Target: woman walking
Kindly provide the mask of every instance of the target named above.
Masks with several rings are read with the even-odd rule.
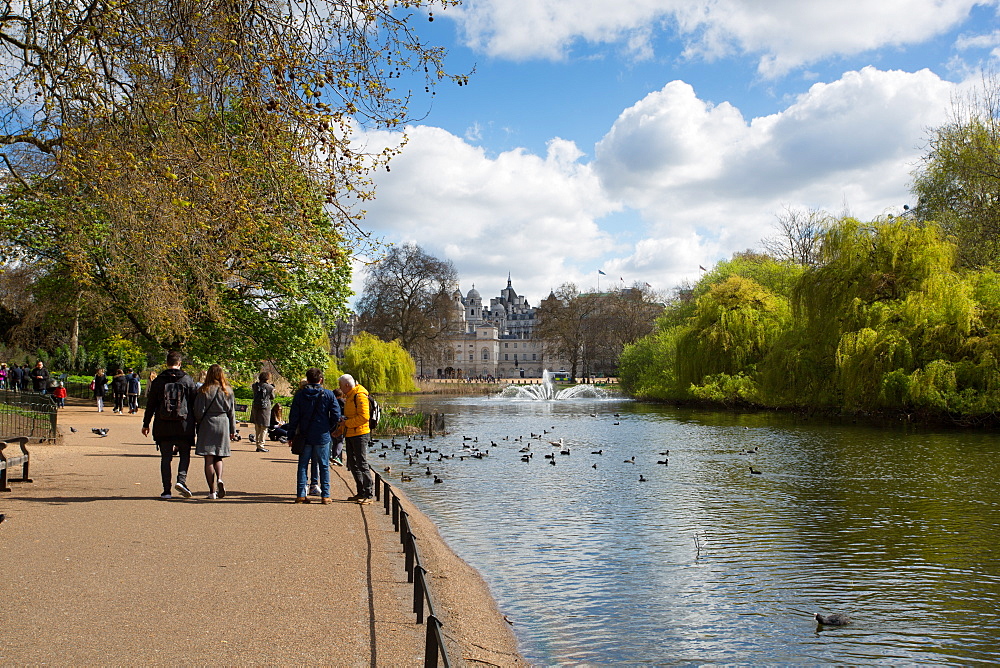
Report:
[[[127,391],[127,379],[122,369],[117,369],[111,382],[111,386],[115,404],[113,412],[117,414],[123,413],[124,404]]]
[[[91,384],[91,388],[96,401],[98,412],[103,412],[104,408],[104,397],[107,392],[108,380],[103,368],[98,368],[93,380]]]
[[[269,424],[275,389],[270,382],[270,372],[262,371],[258,377],[258,381],[252,385],[253,399],[251,414],[251,421],[255,428],[255,443],[257,452],[269,452],[263,445]]]
[[[127,396],[130,414],[137,413],[139,408],[139,396],[141,392],[141,384],[140,377],[137,371],[132,371],[127,377]]]
[[[205,457],[205,474],[209,489],[208,499],[224,498],[226,494],[223,478],[223,460],[230,455],[230,441],[236,437],[236,431],[233,390],[226,379],[222,367],[214,363],[208,370],[203,384],[196,395],[193,409],[197,428],[196,455]]]

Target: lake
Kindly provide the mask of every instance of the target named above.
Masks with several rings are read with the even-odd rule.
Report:
[[[454,551],[480,571],[515,628],[525,658],[536,665],[579,664],[994,664],[1000,662],[996,609],[1000,594],[1000,464],[997,437],[991,433],[913,427],[879,428],[766,413],[744,414],[687,410],[621,400],[515,401],[492,398],[402,397],[398,402],[445,414],[450,434],[413,444],[441,451],[423,454],[412,464],[384,438],[371,453],[370,464],[400,488],[434,521]],[[817,627],[815,612],[846,612],[854,621],[845,627]],[[481,458],[467,456],[471,446],[489,452]]]

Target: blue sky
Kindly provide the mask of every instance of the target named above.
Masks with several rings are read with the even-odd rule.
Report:
[[[435,11],[435,22],[417,22],[425,37],[449,48],[449,71],[475,70],[468,86],[441,85],[433,99],[418,99],[413,109],[428,111],[426,117],[406,129],[409,142],[388,173],[376,174],[377,198],[368,208],[366,227],[389,243],[413,242],[456,265],[464,293],[474,285],[487,298],[498,294],[510,271],[514,287],[534,304],[565,281],[584,289],[607,287],[643,281],[664,293],[735,251],[758,247],[784,209],[817,209],[869,218],[899,211],[908,201],[911,172],[917,167],[931,129],[947,121],[953,99],[975,86],[1000,55],[1000,0],[617,0],[466,0],[461,7]],[[398,133],[369,132],[364,139],[375,147],[399,143]],[[359,263],[354,285],[359,292],[363,274]]]

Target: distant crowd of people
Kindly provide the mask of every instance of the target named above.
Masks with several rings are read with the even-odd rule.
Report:
[[[113,376],[109,381],[104,368],[99,368],[89,386],[95,399],[98,412],[104,412],[105,398],[110,391],[114,401],[113,413],[122,414],[127,403],[129,415],[139,412],[139,398],[142,388],[140,376],[137,371],[116,369]]]
[[[0,390],[5,390],[17,392],[33,392],[44,395],[51,395],[57,407],[64,407],[67,394],[64,381],[52,377],[42,361],[38,361],[34,368],[26,364],[19,366],[15,364],[0,363]]]
[[[374,480],[366,458],[370,436],[368,391],[349,375],[340,375],[336,392],[325,389],[322,369],[310,368],[293,399],[286,424],[281,422],[282,408],[275,400],[269,372],[261,372],[253,387],[253,402],[250,416],[255,432],[252,438],[258,452],[266,452],[265,439],[291,443],[298,457],[295,503],[310,503],[310,496],[318,496],[321,503],[331,504],[329,466],[346,464],[357,484],[357,493],[347,500],[370,504],[374,494]],[[175,491],[185,498],[193,497],[187,478],[192,447],[196,456],[203,456],[208,499],[223,499],[228,492],[224,477],[224,460],[231,455],[230,443],[239,438],[236,426],[234,392],[221,366],[215,363],[208,369],[203,383],[199,384],[182,369],[182,355],[174,350],[166,358],[167,369],[150,380],[141,434],[152,436],[159,450],[163,499],[172,499]],[[172,461],[175,455],[178,459],[176,482],[172,474]],[[342,458],[346,448],[346,463]]]

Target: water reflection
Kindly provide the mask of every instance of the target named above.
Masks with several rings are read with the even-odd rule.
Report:
[[[995,436],[982,433],[882,430],[853,425],[813,424],[774,414],[745,415],[684,411],[620,401],[506,402],[464,398],[447,401],[420,399],[427,409],[446,412],[452,435],[438,438],[412,467],[394,450],[385,459],[415,479],[399,485],[437,524],[455,551],[481,571],[517,630],[525,656],[536,664],[577,663],[995,663],[1000,657],[990,621],[1000,590],[998,479]],[[461,458],[463,434],[497,444],[484,459]],[[815,611],[851,613],[854,625],[816,631]],[[563,437],[573,454],[545,459],[557,437]],[[519,451],[528,441],[535,457],[523,464]],[[441,486],[422,474],[426,466],[446,480]],[[549,430],[542,441],[527,436]]]

